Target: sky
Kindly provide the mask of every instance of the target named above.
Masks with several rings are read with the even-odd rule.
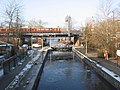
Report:
[[[28,21],[32,19],[38,20],[39,19],[43,21],[43,22],[47,22],[46,26],[49,27],[56,27],[58,26],[63,27],[65,24],[65,18],[67,15],[72,17],[72,20],[75,26],[80,26],[83,21],[84,23],[86,19],[94,17],[96,15],[98,8],[100,4],[100,0],[22,0],[24,1],[18,0],[19,2],[21,1],[23,5],[23,14],[25,15],[23,15],[26,21]],[[0,4],[2,5],[7,0],[0,0]],[[120,0],[113,0],[117,2]],[[0,10],[2,10],[1,8]]]
[[[65,24],[65,18],[67,15],[72,17],[72,19],[73,23],[79,25],[77,24],[81,24],[81,22],[85,21],[86,18],[91,17],[94,15],[95,15],[96,9],[97,5],[98,7],[98,1],[100,0],[27,0],[26,3],[27,3],[25,7],[25,14],[27,19],[32,19],[30,18],[38,19],[38,18],[43,20],[43,21],[47,22],[47,26],[55,27],[60,26],[64,26]]]

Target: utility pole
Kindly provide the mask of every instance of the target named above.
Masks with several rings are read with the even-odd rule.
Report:
[[[85,53],[87,54],[88,50],[87,43],[87,35],[86,38],[86,49]]]
[[[85,33],[84,31],[85,41],[85,54],[89,53],[88,52],[88,42],[87,44],[88,38],[88,26],[86,24]]]
[[[43,35],[42,33],[42,50],[44,45]]]
[[[50,49],[51,47],[51,34],[50,36]]]
[[[20,36],[20,34],[19,29],[20,31],[19,24],[19,10],[17,10],[16,13],[16,31],[15,35],[17,40],[17,48],[19,46]]]

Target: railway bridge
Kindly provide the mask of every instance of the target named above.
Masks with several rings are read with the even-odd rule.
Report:
[[[22,44],[27,43],[25,44],[31,45],[32,38],[37,38],[35,39],[43,41],[43,36],[45,40],[46,37],[55,37],[53,38],[60,37],[67,38],[69,39],[65,39],[73,42],[75,43],[73,44],[79,46],[80,44],[81,39],[80,38],[81,35],[79,33],[69,32],[62,32],[64,31],[60,29],[62,28],[43,28],[39,29],[31,28],[21,28],[19,31],[14,29],[10,29],[10,30],[6,28],[5,29],[1,28],[3,29],[0,28],[0,36],[3,37],[8,37],[6,38],[13,37],[19,37],[19,35],[21,35],[20,38],[21,36],[20,40],[21,38]]]

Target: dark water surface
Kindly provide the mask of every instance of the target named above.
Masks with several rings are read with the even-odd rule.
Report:
[[[103,79],[94,72],[91,67],[89,67],[86,65],[80,62],[80,60],[74,56],[75,55],[71,52],[52,52],[52,54],[49,54],[47,61],[46,61],[44,69],[42,74],[41,79],[39,82],[38,89],[36,90],[115,90],[114,88]]]

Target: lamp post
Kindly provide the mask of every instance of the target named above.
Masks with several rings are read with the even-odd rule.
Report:
[[[31,37],[31,49],[32,47],[32,35]]]
[[[87,35],[86,37],[86,42],[85,40],[86,45],[85,49],[86,47],[85,51],[86,55],[88,51],[87,40]]]
[[[44,43],[43,37],[43,33],[42,36],[42,50],[43,48],[43,41]]]
[[[86,25],[84,34],[85,40],[85,54],[89,53],[88,52],[88,42],[87,44],[88,38],[87,39],[88,31],[88,26]]]
[[[73,47],[75,47],[75,43],[74,45],[75,41],[74,39],[75,39],[73,36]]]
[[[50,49],[51,47],[51,35],[49,35],[49,38],[50,42],[49,40],[50,44]]]

